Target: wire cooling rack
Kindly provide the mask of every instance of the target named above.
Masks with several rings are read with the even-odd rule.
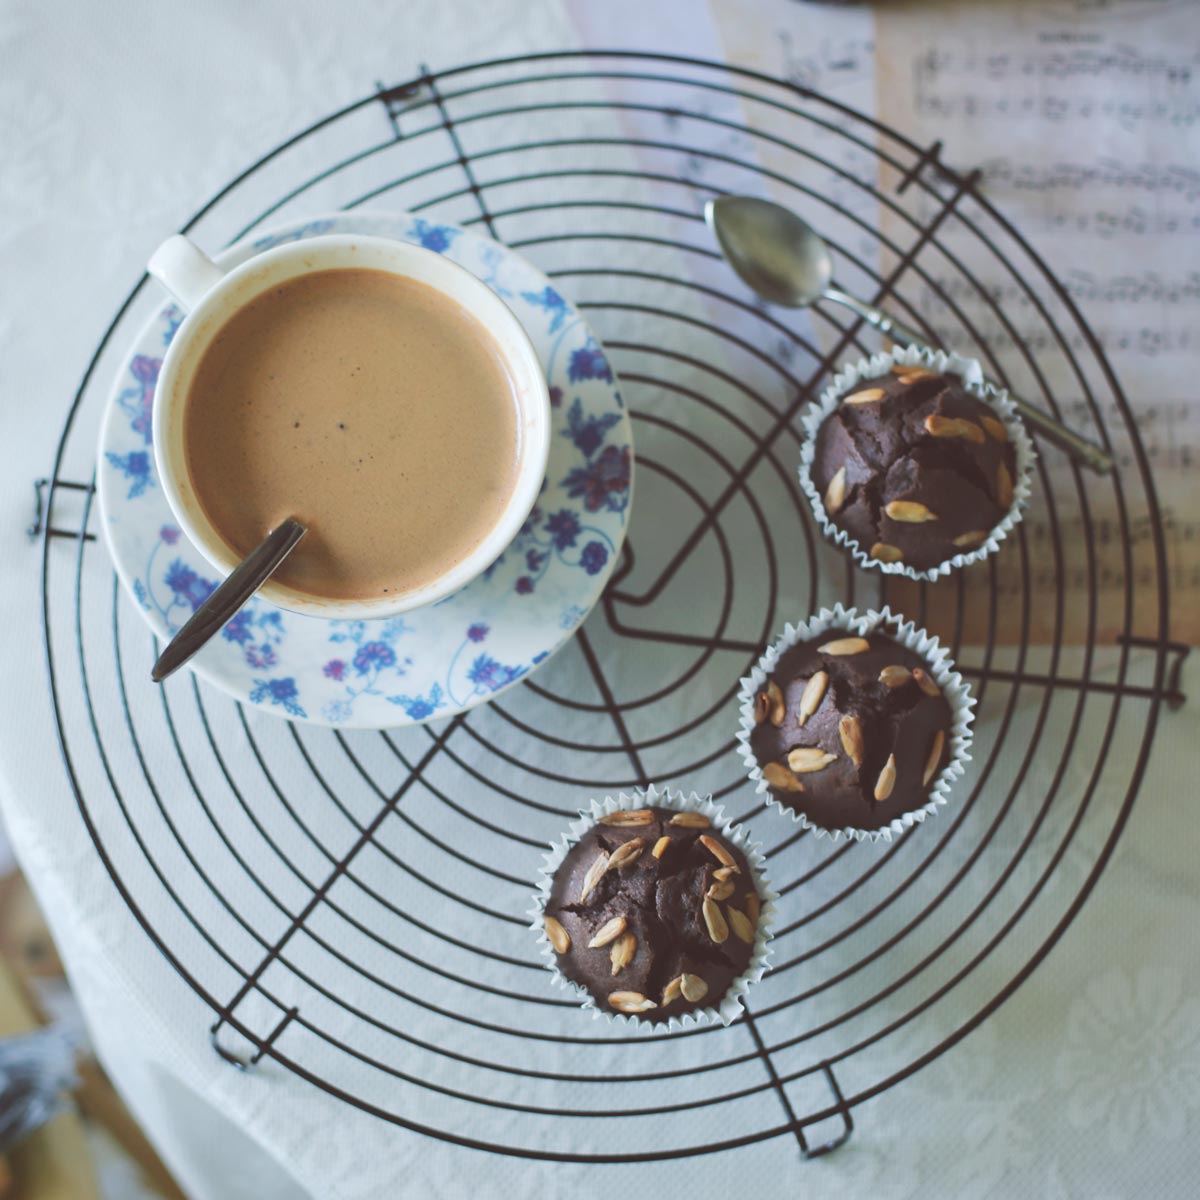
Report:
[[[572,644],[534,678],[482,710],[402,733],[347,734],[274,722],[182,677],[161,691],[148,682],[155,646],[96,543],[91,459],[112,365],[156,300],[142,280],[118,310],[67,412],[53,474],[37,486],[47,665],[66,768],[97,850],[145,933],[213,1012],[213,1047],[236,1068],[295,1075],[391,1123],[466,1146],[544,1159],[604,1162],[679,1157],[788,1136],[804,1154],[822,1153],[848,1138],[857,1108],[956,1045],[1021,985],[1071,923],[1109,859],[1138,791],[1162,704],[1180,703],[1166,635],[1167,581],[1160,516],[1136,424],[1096,339],[1040,257],[977,190],[978,176],[836,101],[754,72],[659,53],[556,53],[467,65],[380,87],[275,148],[216,194],[186,227],[210,248],[304,213],[370,207],[415,210],[480,228],[531,257],[577,300],[605,341],[635,416],[639,493],[628,545],[605,597]],[[988,565],[988,639],[965,645],[962,578],[952,650],[979,699],[975,762],[952,807],[886,846],[829,845],[761,807],[734,754],[737,682],[781,625],[831,601],[878,603],[880,582],[822,545],[795,481],[800,415],[839,361],[875,350],[869,329],[831,306],[799,319],[757,307],[719,262],[699,215],[710,194],[767,189],[804,212],[835,244],[841,287],[890,306],[930,338],[981,357],[992,377],[1052,411],[1067,394],[1082,432],[1129,446],[1115,474],[1103,479],[1039,462],[1034,501],[1049,529],[1035,571],[1026,525]],[[589,797],[654,781],[712,792],[753,829],[782,900],[772,969],[734,1026],[642,1035],[587,1016],[549,986],[526,923],[541,851]],[[1115,587],[1100,587],[1092,512],[1112,508],[1127,568]],[[1064,642],[1068,539],[1084,543],[1082,645]],[[1019,336],[994,297],[1003,289],[1037,326],[1037,338]],[[1026,645],[1033,611],[1055,613],[1049,645]],[[1002,605],[1020,617],[1015,648],[995,636]],[[1152,544],[1153,568],[1133,570],[1133,538]],[[1156,614],[1149,636],[1134,637],[1133,612]]]

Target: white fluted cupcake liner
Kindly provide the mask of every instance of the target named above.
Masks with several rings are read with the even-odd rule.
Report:
[[[771,926],[775,918],[778,893],[771,889],[766,878],[764,861],[758,844],[750,841],[746,829],[725,818],[723,806],[714,803],[710,797],[650,787],[591,801],[590,806],[546,852],[533,908],[529,913],[546,964],[558,985],[578,999],[582,1007],[592,1010],[593,1016],[633,1026],[645,1031],[662,1032],[702,1023],[730,1024],[742,1011],[742,996],[769,969]],[[564,976],[558,967],[558,957],[544,930],[544,915],[554,876],[569,852],[600,819],[618,810],[660,807],[681,811],[697,811],[709,817],[713,830],[737,846],[745,856],[760,898],[760,914],[752,956],[746,969],[733,980],[718,1004],[671,1016],[666,1022],[652,1023],[627,1014],[613,1013],[598,1006],[587,989]]]
[[[1030,497],[1036,452],[1009,394],[985,379],[980,362],[938,350],[922,350],[912,347],[874,354],[840,371],[803,418],[804,435],[798,477],[826,538],[846,548],[862,566],[914,579],[930,581],[982,560],[995,551],[1019,521]],[[826,511],[822,497],[812,477],[818,432],[825,419],[837,409],[840,399],[860,381],[886,374],[896,365],[921,367],[942,373],[951,372],[962,376],[966,390],[989,406],[1004,423],[1016,455],[1013,498],[1006,514],[980,546],[923,571],[899,562],[885,562],[871,557],[866,549],[845,530],[835,524]]]
[[[970,760],[974,698],[937,638],[886,608],[859,613],[857,609],[838,604],[797,625],[787,624],[778,639],[767,649],[749,675],[741,680],[739,750],[759,793],[802,827],[812,829],[816,837],[829,836],[836,845],[840,838],[890,842],[893,836],[926,819],[948,802],[953,783],[964,774],[965,766]],[[884,633],[925,659],[952,712],[949,731],[949,761],[934,780],[923,805],[896,818],[880,829],[864,830],[849,826],[831,831],[810,821],[806,815],[783,804],[770,790],[749,742],[754,726],[754,698],[776,666],[781,655],[796,644],[820,637],[833,629],[865,637],[874,632]]]

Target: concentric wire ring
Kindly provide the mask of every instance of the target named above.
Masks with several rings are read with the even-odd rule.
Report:
[[[145,672],[154,648],[89,533],[91,489],[70,519],[71,479],[91,479],[92,431],[106,399],[102,370],[152,301],[137,288],[114,318],[66,418],[50,490],[42,573],[47,661],[63,752],[84,819],[116,886],[154,943],[213,1012],[216,1044],[239,1063],[286,1068],[355,1106],[428,1136],[517,1156],[597,1162],[683,1157],[790,1134],[806,1149],[806,1130],[902,1082],[973,1029],[1028,976],[1069,924],[1105,865],[1137,794],[1163,694],[1167,589],[1161,522],[1137,428],[1096,340],[1039,258],[964,177],[894,131],[827,99],[753,72],[659,54],[555,54],[463,66],[373,93],[282,144],[228,185],[188,225],[206,239],[233,240],[274,221],[334,207],[406,208],[481,227],[534,259],[576,299],[604,338],[635,416],[640,490],[629,545],[604,600],[562,659],[486,709],[422,729],[372,735],[279,726],[185,680],[159,691]],[[955,806],[886,847],[829,846],[762,811],[732,752],[737,681],[782,623],[832,600],[876,604],[879,586],[820,543],[795,479],[800,412],[835,363],[874,348],[860,324],[820,306],[808,325],[758,308],[720,267],[698,215],[707,194],[765,187],[814,215],[854,289],[886,299],[906,321],[979,355],[994,378],[1052,410],[1067,379],[1102,440],[1117,432],[1130,444],[1130,463],[1102,482],[1039,462],[1036,500],[1045,534],[1021,526],[998,563],[989,559],[988,639],[966,644],[962,577],[941,584],[958,599],[953,646],[981,701],[976,765]],[[782,908],[771,975],[749,996],[750,1015],[733,1026],[640,1036],[587,1020],[545,982],[525,917],[541,850],[588,797],[654,780],[716,793],[762,840]],[[1066,522],[1078,520],[1085,539],[1083,647],[1065,643]],[[1102,588],[1092,539],[1093,505],[1114,511],[1126,567],[1120,591]],[[1138,676],[1128,653],[1135,607],[1158,611],[1154,662]],[[993,296],[997,278],[1016,289],[1040,326],[1037,354]],[[1135,575],[1129,549],[1134,521],[1147,527],[1157,557],[1149,577]],[[1016,594],[1016,646],[998,638],[1001,595]],[[1052,613],[1050,644],[1029,646],[1034,606]],[[110,670],[118,682],[117,703],[95,691]],[[1097,632],[1115,625],[1126,640],[1112,650]]]

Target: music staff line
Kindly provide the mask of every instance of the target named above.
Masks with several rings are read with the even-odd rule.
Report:
[[[985,186],[1004,186],[1020,191],[1093,190],[1100,188],[1128,189],[1154,194],[1167,193],[1193,203],[1200,201],[1200,172],[1184,164],[1168,163],[1147,163],[1129,164],[1105,156],[1089,163],[1062,161],[1041,166],[1015,160],[1005,155],[984,160],[980,165]]]
[[[1130,47],[1117,47],[1095,50],[1085,46],[1064,50],[1049,50],[1028,54],[1002,52],[985,54],[963,53],[933,47],[917,58],[914,65],[919,78],[935,79],[954,74],[995,82],[1008,82],[1013,80],[1056,79],[1063,80],[1125,78],[1144,85],[1147,80],[1165,83],[1168,87],[1185,88],[1192,84],[1200,70],[1200,56],[1193,54],[1175,58],[1164,55],[1147,56]]]

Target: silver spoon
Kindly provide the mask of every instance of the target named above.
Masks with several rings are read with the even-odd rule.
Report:
[[[749,196],[727,196],[707,201],[704,217],[718,240],[722,253],[739,277],[764,299],[789,307],[806,307],[822,299],[848,307],[869,324],[903,345],[931,349],[922,336],[880,309],[832,286],[833,262],[829,248],[819,234],[794,212],[779,204]],[[1114,461],[1106,451],[1062,425],[1055,418],[1013,395],[1012,399],[1024,420],[1047,439],[1097,473],[1110,473]]]
[[[191,658],[232,618],[284,561],[306,533],[306,527],[293,518],[288,518],[273,530],[230,574],[195,611],[166,647],[152,668],[151,676],[154,682],[161,682]]]

